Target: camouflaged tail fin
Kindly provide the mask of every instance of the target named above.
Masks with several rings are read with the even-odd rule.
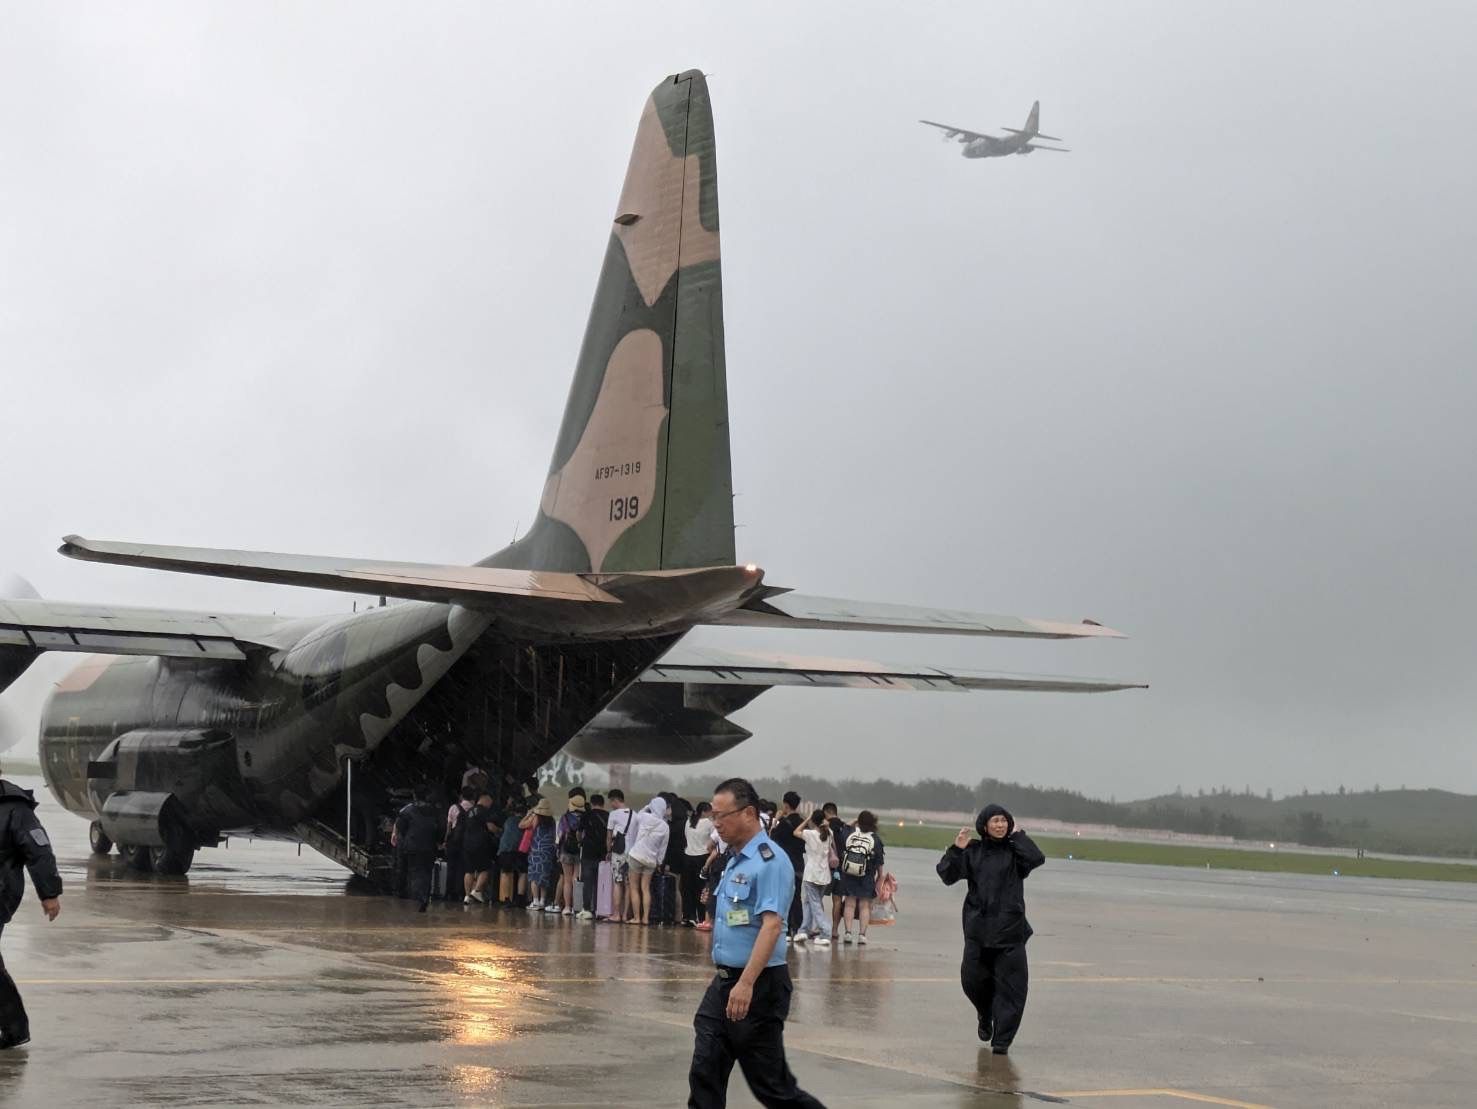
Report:
[[[524,538],[484,561],[483,565],[565,571],[632,571],[734,564],[731,475],[724,351],[714,132],[708,90],[702,73],[691,71],[665,80],[650,95],[642,115],[536,522]]]

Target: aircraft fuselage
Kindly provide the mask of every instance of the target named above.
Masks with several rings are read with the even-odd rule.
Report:
[[[293,645],[240,662],[90,655],[58,685],[43,710],[39,751],[47,783],[66,809],[107,826],[121,845],[127,828],[168,819],[192,846],[214,846],[225,832],[243,832],[265,837],[301,838],[300,823],[316,818],[343,824],[346,760],[354,760],[354,801],[366,819],[355,835],[369,849],[377,835],[371,825],[414,787],[433,789],[445,781],[446,765],[471,760],[514,781],[524,778],[556,752],[674,641],[675,637],[538,645],[498,637],[486,616],[450,604],[406,603],[325,621],[306,621]],[[147,810],[154,798],[171,812]],[[146,827],[136,838],[153,839]]]

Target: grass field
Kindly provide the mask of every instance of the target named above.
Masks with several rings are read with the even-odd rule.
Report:
[[[1477,865],[1381,859],[1357,859],[1351,856],[1306,854],[1280,851],[1086,839],[1032,836],[1049,858],[1085,860],[1220,869],[1324,875],[1337,871],[1341,876],[1423,880],[1477,882]],[[884,825],[880,830],[884,845],[942,850],[952,843],[957,830],[915,825],[901,827]]]

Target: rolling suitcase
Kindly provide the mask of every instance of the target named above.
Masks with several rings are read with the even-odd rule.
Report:
[[[437,859],[433,865],[431,880],[431,897],[439,899],[445,899],[448,880],[448,862],[443,859]]]
[[[599,867],[596,898],[596,915],[600,918],[609,918],[613,911],[613,882],[611,866],[609,862],[601,862]]]
[[[652,874],[651,883],[651,902],[649,924],[654,925],[675,925],[677,921],[678,889],[677,877],[669,873]]]
[[[577,877],[574,881],[574,889],[572,903],[573,909],[575,913],[582,912],[584,905],[584,881]]]

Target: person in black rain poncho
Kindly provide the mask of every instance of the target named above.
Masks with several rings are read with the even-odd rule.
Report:
[[[977,1011],[979,1039],[991,1043],[994,1054],[1006,1054],[1019,1028],[1027,996],[1028,968],[1025,945],[1033,932],[1025,916],[1023,880],[1046,859],[1032,839],[1015,829],[1013,817],[1002,806],[988,804],[977,817],[976,828],[981,838],[972,840],[970,828],[961,829],[953,845],[949,847],[935,869],[946,885],[967,881],[967,892],[963,906],[964,951],[961,972],[962,989]]]

